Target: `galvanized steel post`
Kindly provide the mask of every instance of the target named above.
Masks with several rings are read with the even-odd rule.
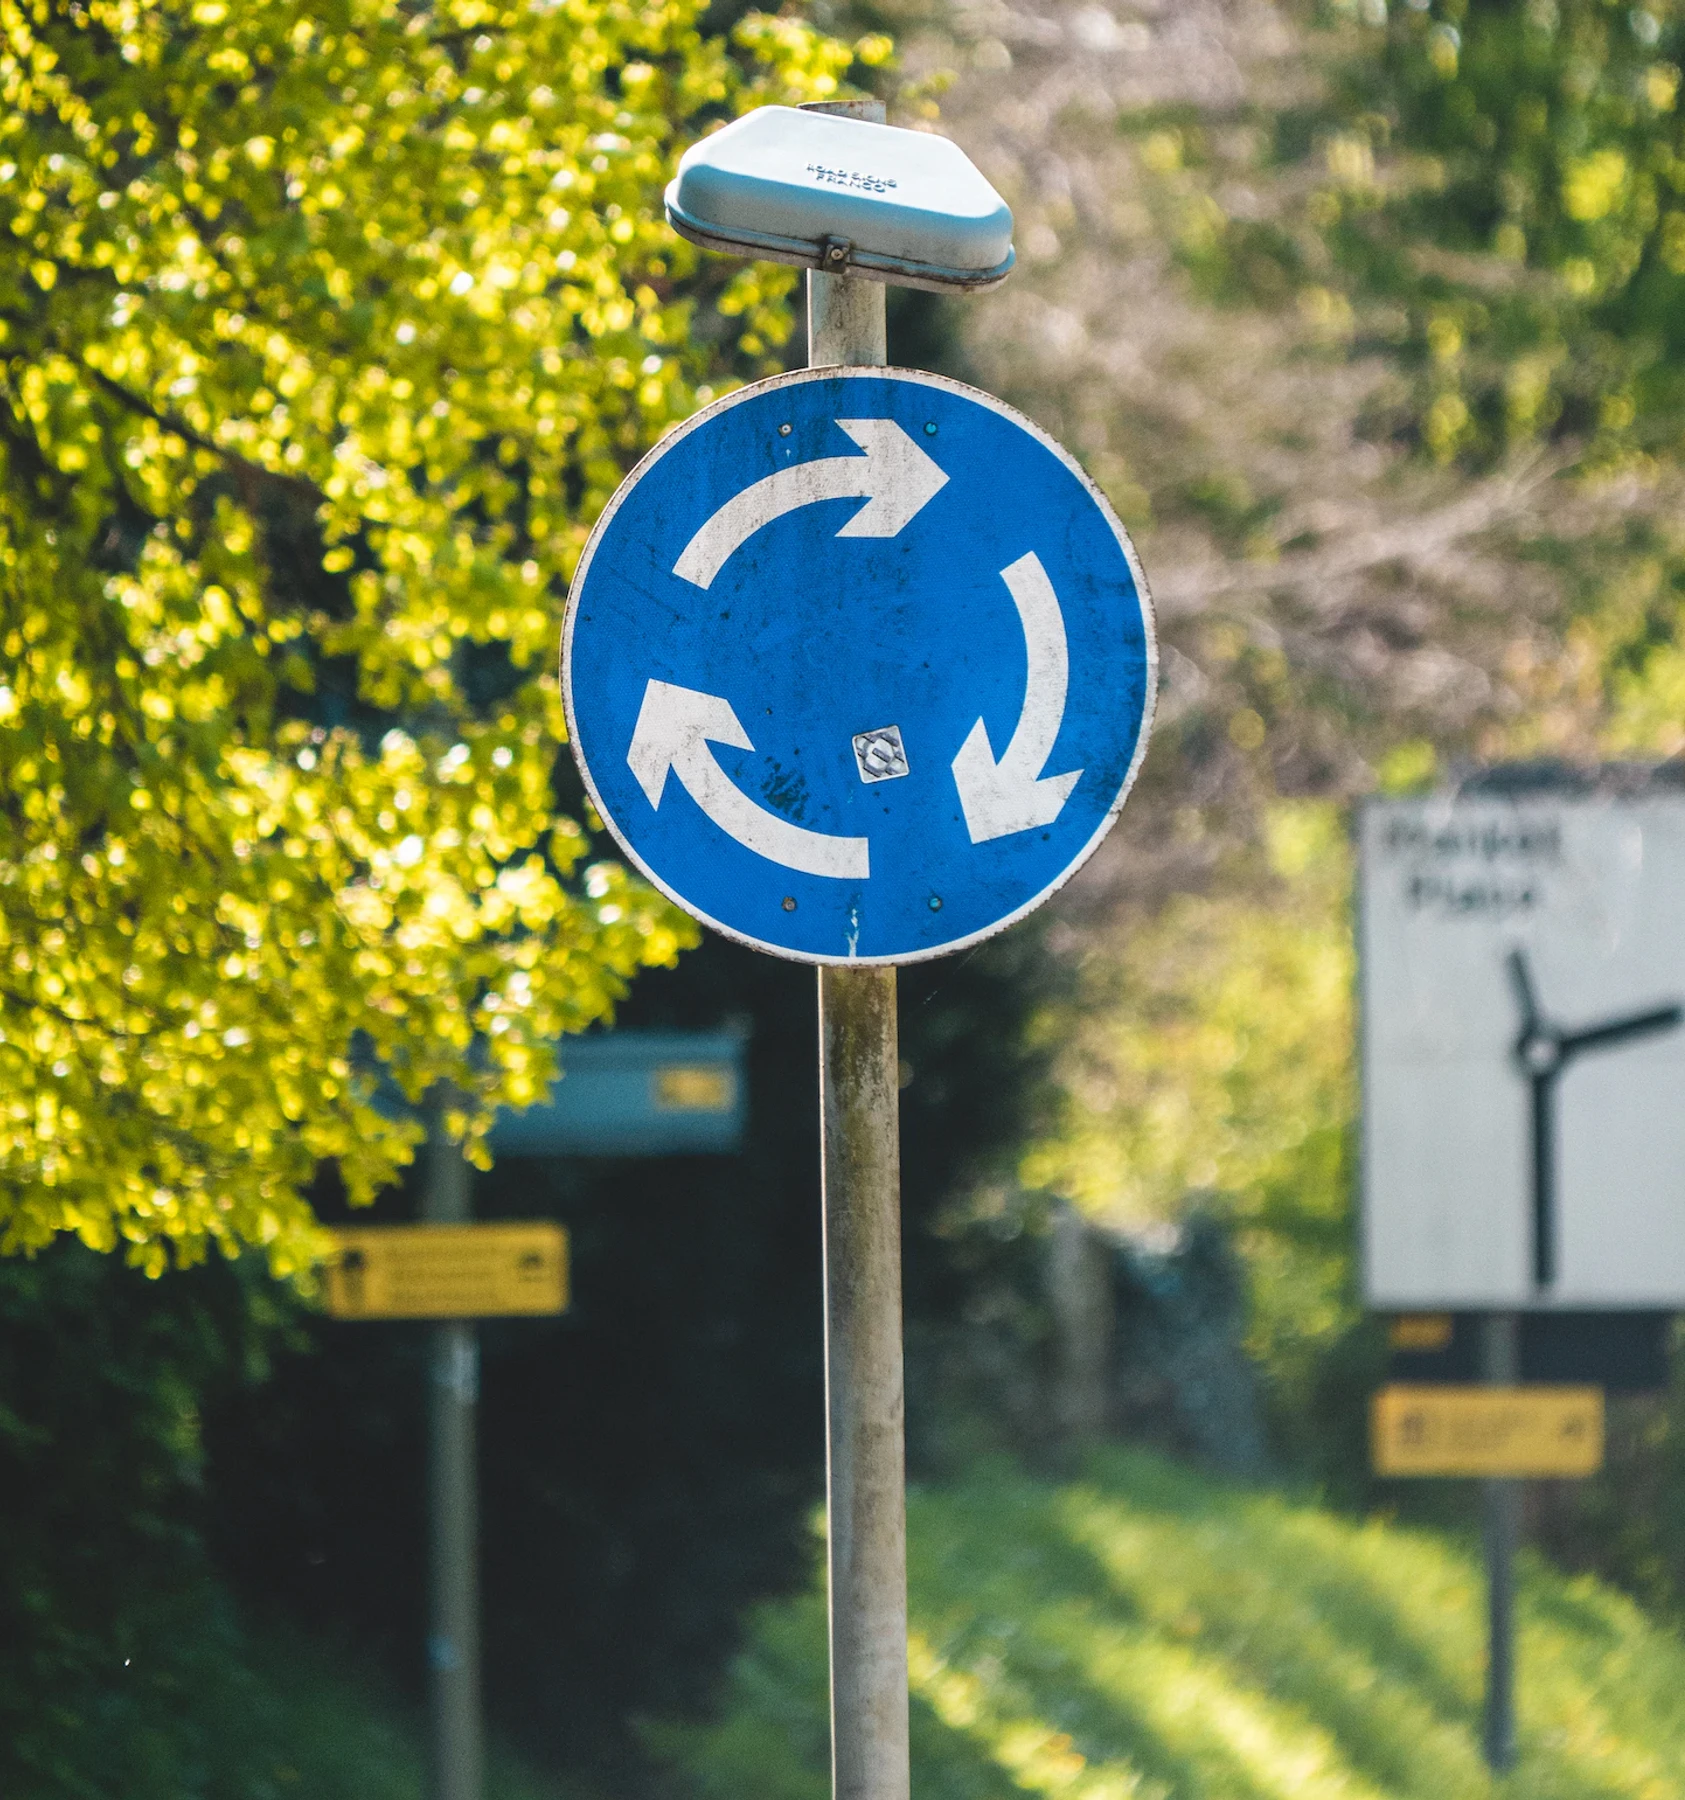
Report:
[[[477,1325],[471,1320],[451,1320],[431,1325],[429,1397],[429,1638],[432,1726],[431,1800],[482,1800],[482,1768],[475,1435],[479,1365]],[[461,1223],[470,1218],[472,1172],[458,1145],[449,1140],[442,1127],[442,1105],[435,1100],[428,1112],[429,1136],[421,1212],[426,1222]]]
[[[1508,1772],[1516,1761],[1514,1706],[1514,1566],[1520,1530],[1521,1483],[1517,1480],[1488,1478],[1482,1484],[1483,1535],[1488,1589],[1488,1657],[1482,1743],[1488,1766],[1496,1773]],[[1513,1312],[1496,1312],[1482,1316],[1481,1377],[1486,1384],[1508,1386],[1519,1380],[1519,1316]]]
[[[900,1244],[896,973],[893,967],[822,967],[818,974],[826,1338],[828,1549],[834,1800],[906,1800],[909,1794],[903,1374]],[[887,360],[884,286],[851,275],[814,272],[808,282],[809,366],[883,366]],[[885,109],[876,101],[851,101],[815,107],[883,123]]]

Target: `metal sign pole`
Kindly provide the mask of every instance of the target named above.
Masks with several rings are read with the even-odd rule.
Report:
[[[1508,1772],[1516,1761],[1514,1706],[1514,1563],[1519,1537],[1521,1484],[1515,1479],[1488,1478],[1482,1484],[1483,1537],[1488,1586],[1488,1656],[1483,1734],[1485,1761],[1495,1773]],[[1482,1317],[1481,1377],[1488,1385],[1513,1386],[1519,1379],[1519,1316],[1513,1312],[1494,1312]]]
[[[833,1769],[836,1800],[905,1800],[909,1792],[903,1391],[895,965],[959,951],[1040,906],[1097,846],[1128,794],[1149,733],[1157,659],[1149,599],[1126,531],[1074,458],[1006,404],[935,374],[887,368],[884,282],[948,292],[993,287],[1012,270],[1011,209],[957,146],[934,134],[887,127],[877,103],[757,108],[688,149],[665,196],[668,221],[703,247],[809,267],[809,365],[715,399],[647,456],[605,508],[579,561],[563,625],[562,683],[570,740],[599,817],[656,884],[702,923],[769,953],[819,964]]]
[[[429,1660],[433,1732],[432,1800],[482,1800],[482,1766],[480,1699],[475,1428],[478,1393],[478,1335],[474,1320],[447,1320],[430,1325],[429,1436]],[[444,1135],[440,1105],[429,1110],[429,1137],[421,1213],[429,1223],[460,1224],[470,1217],[472,1171],[457,1146]]]
[[[895,968],[821,967],[818,971],[826,1344],[828,1554],[834,1800],[907,1800],[909,1789],[902,1318],[900,1261],[897,1000]],[[809,367],[886,365],[885,288],[862,278],[816,272],[809,275]],[[882,123],[882,103],[860,100],[816,107]]]

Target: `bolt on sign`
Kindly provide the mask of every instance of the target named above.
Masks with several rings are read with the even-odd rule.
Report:
[[[1602,1390],[1594,1387],[1497,1386],[1433,1387],[1394,1385],[1379,1390],[1372,1403],[1371,1434],[1374,1469],[1378,1474],[1405,1477],[1453,1476],[1515,1478],[1577,1477],[1596,1473],[1603,1461],[1604,1409]]]
[[[565,1229],[550,1221],[505,1223],[435,1224],[349,1228],[334,1232],[335,1253],[327,1269],[328,1311],[334,1318],[434,1320],[558,1314],[569,1304],[569,1250]]]

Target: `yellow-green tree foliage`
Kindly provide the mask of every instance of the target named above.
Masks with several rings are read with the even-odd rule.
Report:
[[[1329,0],[1329,12],[1368,22],[1347,45],[1333,101],[1317,132],[1280,130],[1306,175],[1323,162],[1297,241],[1277,266],[1331,284],[1300,288],[1364,353],[1385,355],[1396,374],[1367,424],[1371,437],[1416,444],[1428,460],[1476,476],[1507,461],[1512,470],[1536,459],[1564,470],[1564,526],[1537,534],[1524,556],[1557,572],[1566,606],[1556,655],[1513,643],[1500,674],[1523,704],[1483,738],[1482,754],[1677,755],[1685,748],[1685,546],[1677,500],[1685,453],[1685,8],[1676,0],[1413,0],[1389,7],[1374,0]],[[1228,248],[1270,264],[1281,234],[1239,226]]]
[[[713,275],[705,349],[692,331],[698,259],[660,223],[660,191],[684,142],[737,109],[828,94],[854,53],[790,20],[750,17],[727,43],[700,32],[698,0],[327,0],[0,0],[0,1119],[0,1249],[31,1249],[66,1231],[146,1265],[259,1243],[281,1273],[302,1266],[316,1242],[302,1187],[331,1160],[354,1201],[369,1199],[409,1158],[419,1128],[372,1105],[378,1075],[415,1097],[446,1081],[465,1096],[450,1124],[471,1141],[495,1104],[530,1102],[552,1072],[548,1041],[604,1017],[635,969],[671,961],[690,924],[615,864],[592,863],[582,824],[558,814],[551,785],[562,725],[554,670],[559,600],[590,522],[630,461],[719,382],[754,371],[787,327],[787,274]]]

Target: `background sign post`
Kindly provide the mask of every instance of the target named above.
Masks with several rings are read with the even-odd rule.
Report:
[[[1487,1478],[1482,1485],[1482,1533],[1487,1573],[1488,1651],[1482,1745],[1488,1765],[1497,1774],[1513,1768],[1516,1756],[1514,1705],[1514,1563],[1519,1540],[1521,1483],[1513,1478]],[[1519,1320],[1515,1312],[1493,1312],[1482,1318],[1481,1377],[1486,1385],[1513,1387],[1519,1379]]]
[[[429,1629],[428,1644],[433,1732],[433,1800],[482,1800],[482,1773],[475,1445],[479,1374],[478,1328],[473,1319],[446,1319],[431,1324],[428,1451],[429,1515]],[[427,1159],[421,1214],[428,1223],[461,1224],[469,1219],[472,1170],[443,1129],[443,1106],[436,1102],[429,1108]]]
[[[565,1228],[551,1220],[472,1221],[472,1169],[443,1128],[449,1089],[428,1096],[419,1224],[350,1226],[335,1232],[325,1294],[329,1316],[346,1321],[414,1320],[430,1322],[427,1367],[428,1624],[431,1717],[430,1800],[482,1800],[483,1772],[477,1536],[476,1428],[480,1317],[554,1317],[569,1306],[570,1250]],[[571,1042],[563,1056],[571,1078],[538,1107],[497,1116],[487,1137],[492,1150],[514,1156],[724,1154],[739,1150],[746,1111],[742,1032],[729,1030],[606,1033]]]
[[[904,1800],[909,1793],[904,1466],[904,1411],[900,1235],[897,990],[895,967],[820,967],[818,974],[826,1343],[828,1573],[834,1800]],[[815,271],[808,275],[809,367],[887,365],[886,290],[880,282]],[[880,101],[827,103],[813,109],[884,122]]]

